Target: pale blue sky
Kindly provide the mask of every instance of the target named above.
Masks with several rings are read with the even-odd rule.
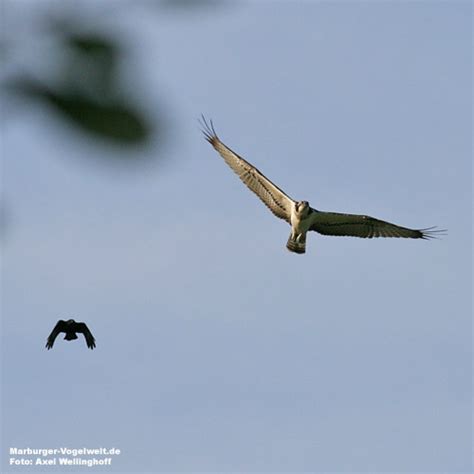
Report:
[[[146,97],[149,110],[163,106],[172,124],[164,148],[150,147],[136,155],[159,156],[157,164],[129,167],[105,158],[127,152],[88,143],[38,107],[23,111],[2,127],[5,156],[3,187],[10,217],[3,256],[3,468],[7,470],[7,447],[120,447],[122,454],[107,471],[155,472],[202,471],[468,472],[471,468],[471,128],[471,3],[467,1],[434,2],[253,2],[200,9],[188,15],[139,8],[120,12],[98,23],[121,28],[131,41],[129,81]],[[316,209],[368,214],[409,227],[441,226],[450,234],[437,241],[371,240],[309,236],[306,256],[291,255],[285,248],[290,227],[275,217],[249,192],[202,137],[196,120],[202,112],[213,120],[222,140],[258,167],[295,199],[306,199]],[[89,352],[82,340],[69,344],[59,338],[52,352],[44,349],[45,338],[58,319],[70,317],[87,322],[97,340],[97,349]]]

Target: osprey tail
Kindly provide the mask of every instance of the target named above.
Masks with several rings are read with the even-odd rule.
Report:
[[[295,235],[291,233],[286,246],[289,251],[292,252],[299,254],[304,254],[305,252],[306,240],[306,234],[303,234]]]

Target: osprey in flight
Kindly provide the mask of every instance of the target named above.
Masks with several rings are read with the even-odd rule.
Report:
[[[398,237],[420,239],[426,239],[433,238],[442,231],[433,227],[422,229],[411,229],[403,227],[368,216],[319,211],[311,208],[307,201],[296,201],[291,198],[267,178],[255,167],[235,153],[220,140],[215,131],[212,121],[208,122],[202,117],[203,132],[207,140],[250,190],[254,192],[270,210],[274,215],[288,222],[291,226],[291,233],[287,242],[288,250],[300,254],[304,254],[306,245],[306,235],[308,231],[315,231],[323,235],[342,236],[349,236],[365,238],[382,237]]]
[[[77,333],[81,333],[84,335],[88,348],[93,349],[96,347],[95,340],[85,323],[81,322],[77,322],[72,319],[65,321],[60,319],[47,339],[46,347],[48,350],[52,348],[55,340],[59,333],[64,332],[65,334],[64,339],[68,341],[78,339]]]

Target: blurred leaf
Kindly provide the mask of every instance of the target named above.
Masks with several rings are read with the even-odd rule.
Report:
[[[129,105],[118,100],[103,102],[96,101],[87,96],[65,91],[53,91],[35,81],[22,79],[9,84],[11,89],[24,96],[38,99],[51,106],[64,117],[84,131],[97,135],[103,138],[123,144],[135,145],[144,143],[150,135],[150,128],[143,116]]]
[[[119,55],[119,49],[118,45],[112,38],[108,38],[95,34],[82,34],[63,32],[60,39],[65,48],[64,49],[70,53],[65,58],[62,68],[63,75],[71,85],[75,84],[80,92],[85,90],[94,97],[98,99],[113,95],[116,83],[117,71],[117,62]]]
[[[72,120],[75,124],[85,130],[103,137],[125,143],[134,144],[140,143],[145,141],[149,134],[148,127],[136,111],[132,110],[131,107],[119,102],[113,103],[102,104],[80,96],[50,94],[44,97],[54,106],[68,118]]]
[[[96,35],[88,35],[70,34],[66,39],[66,40],[70,47],[78,52],[89,55],[100,55],[112,59],[116,57],[118,53],[118,48],[110,39]]]

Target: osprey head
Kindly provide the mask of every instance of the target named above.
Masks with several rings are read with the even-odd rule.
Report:
[[[69,319],[65,322],[68,324],[72,324],[75,323],[75,320],[73,319]]]
[[[295,207],[296,213],[301,216],[307,215],[309,213],[310,209],[310,207],[308,201],[298,201],[297,203],[296,201]]]

